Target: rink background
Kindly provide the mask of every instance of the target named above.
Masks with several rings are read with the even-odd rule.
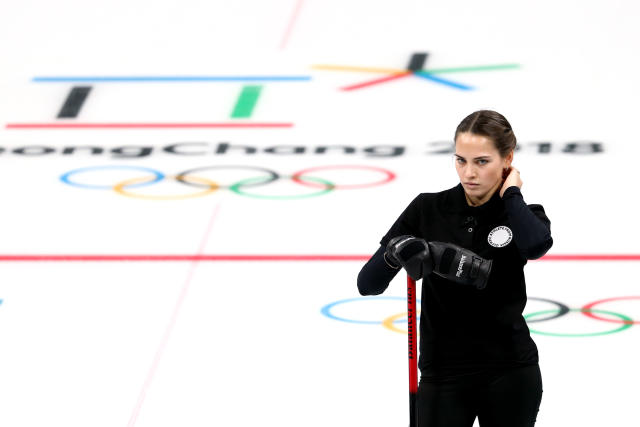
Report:
[[[0,53],[4,57],[0,78],[0,177],[2,184],[0,315],[0,424],[5,425],[185,426],[266,424],[324,426],[407,425],[406,336],[378,326],[340,322],[321,315],[326,304],[358,297],[354,281],[359,270],[397,216],[417,193],[449,189],[458,183],[451,154],[435,154],[446,146],[460,120],[474,110],[490,107],[510,119],[522,148],[512,162],[521,172],[525,202],[542,204],[551,221],[554,245],[548,255],[639,255],[635,175],[638,147],[636,130],[638,6],[627,2],[514,3],[453,1],[437,5],[418,2],[309,1],[182,2],[178,4],[27,1],[10,6],[0,19]],[[341,165],[374,166],[396,173],[395,181],[364,189],[338,189],[319,197],[294,200],[260,200],[221,190],[200,198],[170,201],[134,199],[109,190],[78,188],[61,183],[60,176],[78,168],[122,165],[157,169],[169,175],[200,166],[249,165],[270,168],[285,176],[307,168]],[[540,351],[544,393],[537,425],[635,426],[634,396],[638,378],[639,333],[636,325],[617,334],[576,338],[533,335]],[[87,83],[93,88],[77,119],[55,119],[71,87],[86,84],[32,82],[37,76],[199,76],[309,76],[309,81],[265,83],[249,122],[286,122],[294,125],[284,129],[211,129],[31,130],[7,128],[15,123],[226,122],[242,87],[253,83]],[[529,296],[557,300],[575,309],[604,298],[639,295],[635,275],[638,261],[542,261],[525,266]],[[339,88],[385,76],[377,73],[326,71],[313,66],[327,64],[403,69],[416,52],[429,52],[426,69],[493,64],[520,64],[519,69],[437,75],[475,88],[467,92],[414,76],[350,92]],[[360,255],[355,261],[10,261],[19,255],[292,255]],[[335,313],[351,319],[382,319],[405,310],[403,301],[369,299],[337,305]],[[573,313],[553,321],[532,323],[531,328],[560,333],[594,333],[618,326]],[[168,145],[188,142],[256,147],[256,155],[230,149],[228,154],[173,155],[162,150]],[[308,175],[345,184],[372,182],[381,174],[345,169]],[[99,174],[78,174],[77,178],[108,185],[141,175],[122,170]],[[310,189],[286,180],[256,189],[259,194],[307,194]],[[598,307],[640,319],[640,299],[604,303]],[[134,190],[142,194],[185,194],[193,190],[167,181]],[[152,147],[151,155],[118,157],[107,151],[123,146]],[[355,154],[313,154],[316,146],[353,145]],[[104,154],[62,154],[64,147],[102,146]],[[398,274],[384,296],[404,297],[404,275]],[[367,147],[401,147],[401,156],[371,156]],[[203,175],[229,183],[251,176],[237,172]],[[305,147],[302,154],[273,154],[266,150],[273,146]],[[47,155],[22,155],[20,148],[53,147]],[[531,300],[526,313],[554,307]],[[590,142],[601,144],[603,152],[589,152]],[[550,152],[538,152],[541,142],[550,142]],[[578,141],[579,153],[562,151]]]

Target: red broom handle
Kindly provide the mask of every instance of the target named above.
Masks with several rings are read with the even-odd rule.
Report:
[[[407,276],[407,306],[408,328],[408,346],[409,368],[409,387],[410,409],[410,427],[417,427],[417,397],[418,383],[417,360],[417,331],[416,308],[416,283],[411,277]]]

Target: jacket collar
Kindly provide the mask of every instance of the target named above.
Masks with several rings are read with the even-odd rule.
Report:
[[[482,215],[491,214],[499,210],[504,209],[504,203],[500,195],[500,190],[498,189],[487,202],[479,206],[471,206],[467,203],[463,186],[460,183],[446,192],[445,204],[450,212],[470,214],[473,215]]]

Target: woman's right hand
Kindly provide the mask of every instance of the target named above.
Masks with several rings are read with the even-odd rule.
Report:
[[[503,183],[500,192],[500,197],[503,197],[504,193],[506,189],[512,186],[517,186],[515,187],[522,188],[523,183],[520,177],[520,171],[513,167],[508,168],[503,171]]]
[[[427,242],[423,239],[408,235],[403,235],[394,238],[389,241],[386,248],[385,255],[390,261],[404,268],[412,279],[419,280],[423,278],[423,263],[430,258],[429,248]]]

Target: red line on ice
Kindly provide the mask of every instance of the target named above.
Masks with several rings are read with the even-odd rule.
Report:
[[[176,323],[182,306],[192,282],[195,270],[198,264],[194,259],[189,269],[188,274],[182,287],[168,324],[166,328],[159,346],[157,350],[153,361],[151,367],[148,372],[144,383],[129,421],[128,427],[134,427],[142,407],[146,398],[147,392],[155,376],[166,347],[169,341],[172,332]],[[198,255],[203,252],[210,235],[213,225],[220,209],[219,203],[214,209],[200,243],[198,250]]]
[[[289,128],[293,127],[293,123],[260,123],[256,122],[244,123],[238,123],[221,122],[217,123],[12,123],[6,124],[6,129],[22,130],[29,129],[126,129],[161,129],[174,128],[178,129],[189,128]]]
[[[294,26],[297,21],[304,0],[297,0],[292,16],[289,22],[280,46],[280,49],[284,49],[288,43]]]
[[[214,255],[197,254],[193,255],[163,254],[113,254],[109,255],[95,254],[90,255],[72,254],[27,254],[23,255],[0,255],[0,261],[11,262],[71,262],[76,261],[99,262],[131,261],[136,262],[175,261],[191,261],[195,262],[218,261],[347,261],[367,261],[372,255],[340,255],[318,254],[280,254],[264,255],[260,254]],[[640,261],[640,254],[549,254],[535,261]]]

